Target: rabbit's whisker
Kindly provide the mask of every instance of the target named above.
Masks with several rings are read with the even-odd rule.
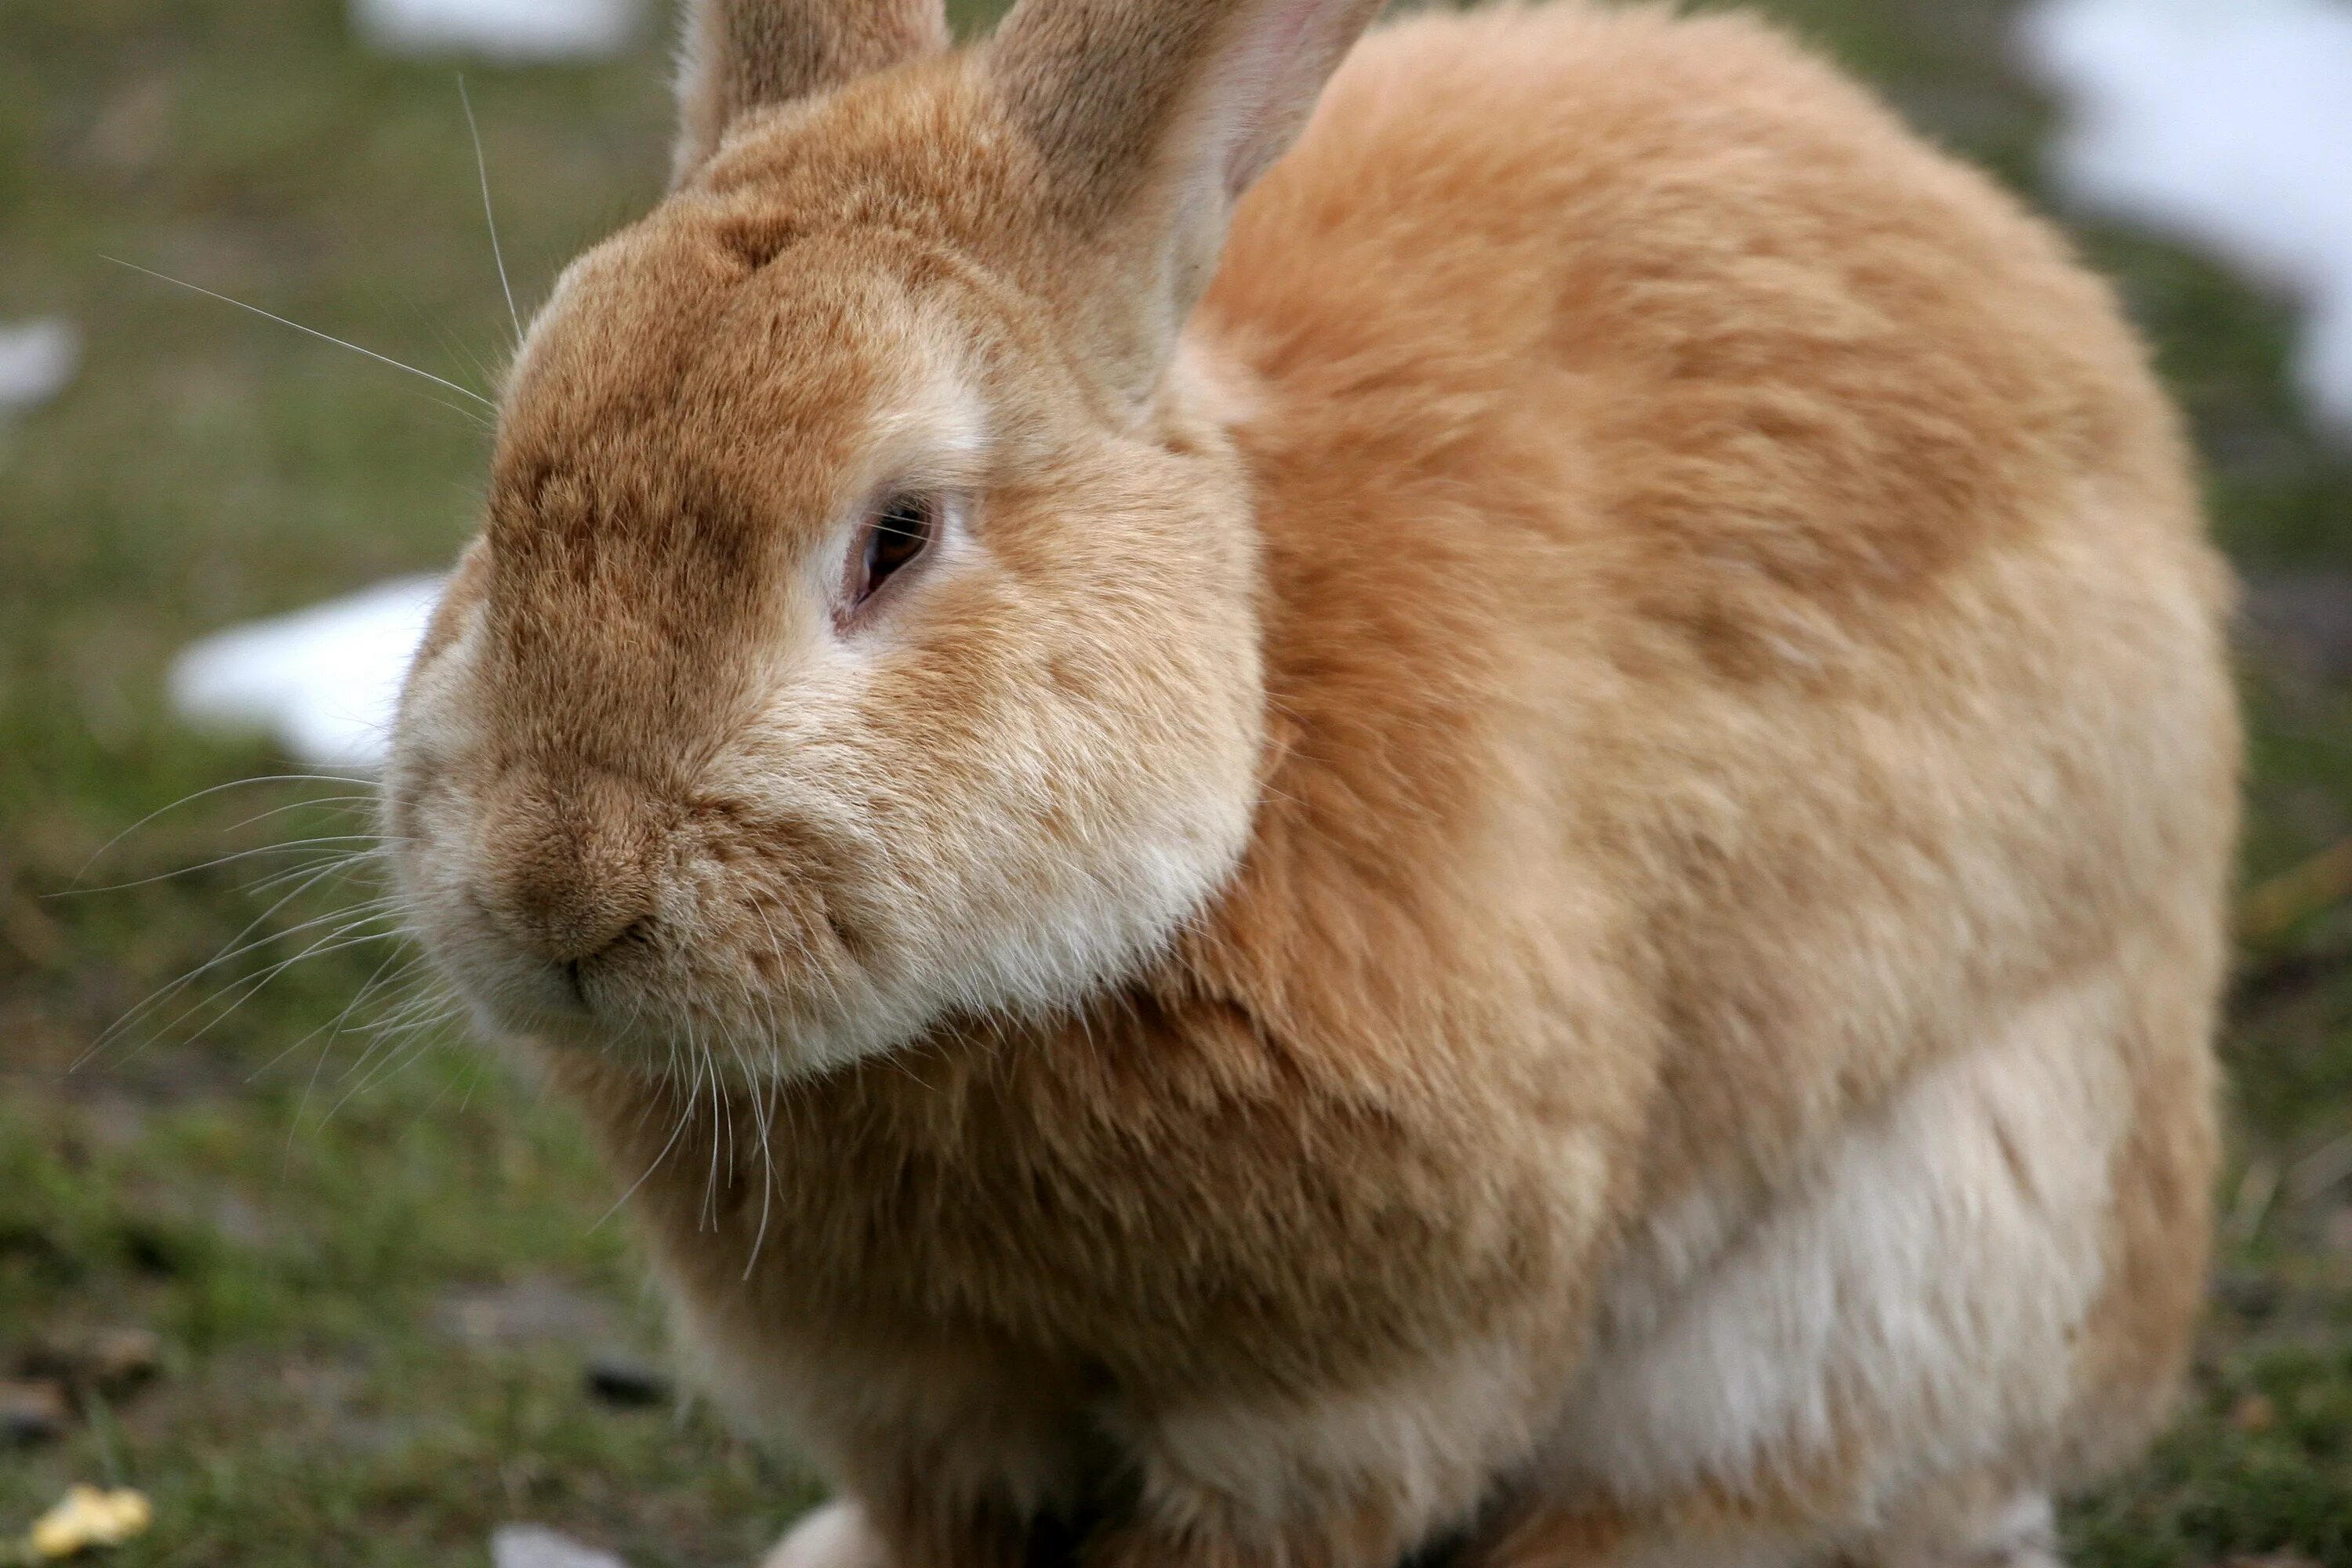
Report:
[[[668,1139],[647,1167],[596,1221],[588,1227],[588,1234],[592,1234],[612,1219],[628,1202],[667,1159],[685,1131],[691,1118],[690,1101],[688,1108],[680,1116]]]
[[[131,835],[166,815],[202,799],[236,788],[270,784],[322,782],[372,787],[371,781],[332,774],[307,773],[264,775],[237,779],[194,791],[153,810],[117,833],[96,851],[77,873],[74,881],[78,884],[92,867]],[[275,810],[286,810],[314,803],[309,800],[292,802]],[[373,795],[324,797],[327,801],[362,799],[373,799]]]
[[[520,346],[523,334],[497,229],[482,142],[465,79],[461,73],[457,78],[458,90],[473,146],[486,222],[494,259],[511,322],[516,344]]]
[[[338,910],[298,924],[282,932],[273,932],[248,942],[245,940],[288,903],[351,862],[341,859],[308,875],[308,879],[288,891],[230,939],[230,945],[212,959],[157,988],[100,1035],[73,1062],[72,1070],[81,1069],[170,997],[178,994],[199,977],[236,958],[329,922],[353,915],[352,910]],[[379,898],[361,906],[371,912],[362,919],[379,918],[390,901]]]
[[[321,341],[333,344],[453,391],[488,408],[496,409],[496,402],[482,394],[446,378],[221,293],[126,260],[100,253],[102,259],[231,305]]]
[[[341,1011],[328,1023],[315,1027],[278,1053],[247,1078],[249,1083],[277,1066],[314,1038],[320,1039],[320,1049],[289,1123],[281,1163],[282,1168],[290,1167],[300,1126],[326,1060],[353,1012],[384,983],[386,973],[403,955],[396,950],[383,960]],[[394,978],[413,970],[423,955],[413,953]]]
[[[376,841],[374,834],[351,834],[316,837],[226,853],[208,860],[142,878],[98,887],[64,889],[52,897],[84,896],[125,891],[196,874],[264,856],[285,854],[331,844]],[[363,858],[369,851],[339,852],[326,858],[341,859]]]

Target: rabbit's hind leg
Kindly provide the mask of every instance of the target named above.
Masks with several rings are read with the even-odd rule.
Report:
[[[1674,1266],[1635,1258],[1624,1299],[1529,1488],[1533,1503],[1487,1568],[1933,1568],[2054,1563],[2045,1493],[2095,1475],[2146,1431],[2171,1383],[2196,1289],[2210,1098],[2199,1012],[2166,1015],[2159,983],[2119,963],[2036,996],[1970,1051],[1926,1070],[1754,1211],[1678,1231],[1714,1244],[1658,1249]]]

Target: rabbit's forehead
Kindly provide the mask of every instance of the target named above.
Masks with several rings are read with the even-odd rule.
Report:
[[[762,533],[786,555],[819,542],[878,487],[965,482],[988,446],[981,372],[947,285],[911,281],[887,244],[847,234],[799,243],[753,268],[711,260],[710,246],[688,241],[613,246],[572,268],[518,358],[493,475],[492,537],[553,521],[577,533],[583,508],[611,529],[636,525],[656,534],[688,515]]]

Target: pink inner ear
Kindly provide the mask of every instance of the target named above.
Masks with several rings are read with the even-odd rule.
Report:
[[[1227,195],[1237,198],[1286,150],[1310,112],[1324,82],[1358,30],[1348,23],[1377,6],[1363,0],[1258,0],[1244,6],[1224,52],[1210,65],[1209,109],[1211,138],[1223,150],[1223,168]]]

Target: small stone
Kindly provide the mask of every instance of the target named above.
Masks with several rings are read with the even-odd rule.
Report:
[[[593,1343],[618,1337],[609,1304],[550,1275],[534,1274],[510,1280],[448,1292],[433,1308],[434,1321],[449,1337],[481,1345],[562,1341]]]
[[[655,1406],[670,1401],[673,1393],[671,1382],[660,1370],[635,1359],[616,1352],[592,1356],[585,1368],[585,1385],[593,1396],[613,1405],[635,1408]]]
[[[626,1564],[616,1555],[581,1544],[546,1527],[528,1524],[511,1524],[499,1527],[493,1532],[491,1543],[492,1568],[626,1568]]]
[[[0,1381],[0,1447],[31,1446],[53,1440],[61,1434],[69,1415],[63,1387],[49,1381]]]
[[[124,1394],[151,1379],[161,1367],[161,1341],[154,1332],[142,1328],[120,1327],[91,1329],[52,1337],[23,1360],[26,1372],[77,1388],[93,1390],[112,1397]]]
[[[2283,1293],[2274,1280],[2251,1270],[2236,1270],[2224,1275],[2216,1285],[2216,1293],[2230,1309],[2243,1317],[2257,1321],[2270,1317],[2280,1308]]]
[[[140,1328],[118,1328],[100,1331],[91,1336],[87,1351],[87,1363],[92,1380],[100,1390],[109,1394],[122,1393],[143,1383],[154,1375],[161,1364],[161,1340],[153,1331]]]

